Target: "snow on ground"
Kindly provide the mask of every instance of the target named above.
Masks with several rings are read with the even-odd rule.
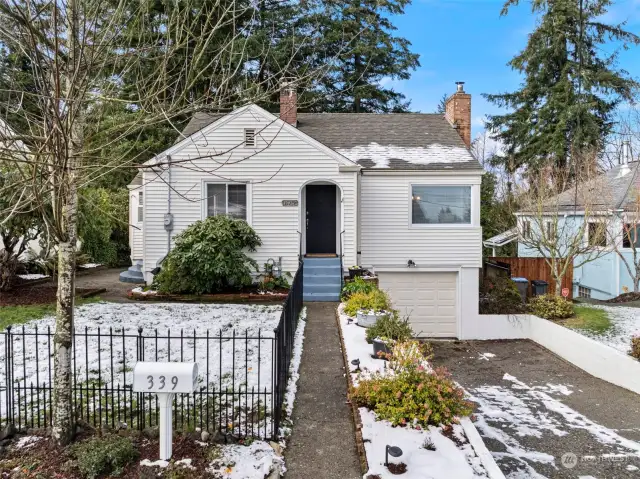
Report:
[[[534,478],[544,477],[536,472],[535,463],[542,463],[558,468],[553,455],[533,450],[522,444],[522,438],[529,436],[544,438],[545,433],[561,437],[568,435],[571,430],[584,430],[592,436],[601,444],[617,454],[628,454],[640,457],[640,444],[622,437],[614,431],[596,423],[567,406],[551,395],[564,396],[572,394],[571,385],[559,385],[529,386],[511,375],[505,373],[503,380],[510,382],[509,386],[482,386],[467,391],[471,400],[478,404],[476,427],[482,431],[484,437],[499,441],[503,446],[505,452],[492,453],[497,460],[502,459],[519,464],[519,472],[511,477]]]
[[[394,427],[387,421],[376,421],[375,413],[360,407],[360,414],[363,426],[362,431],[369,468],[367,475],[379,475],[381,479],[390,479],[395,477],[384,465],[385,448],[387,444],[400,447],[404,454],[391,462],[402,462],[408,466],[407,472],[401,476],[408,479],[438,479],[487,477],[486,471],[465,436],[461,426],[454,426],[454,433],[464,444],[459,447],[450,439],[442,435],[440,428],[430,427],[428,431]],[[356,367],[351,361],[358,360],[363,375],[386,371],[386,361],[373,357],[372,345],[366,343],[366,329],[357,325],[355,320],[344,313],[344,303],[338,309],[342,333],[353,384],[357,384],[359,376],[355,371]],[[430,442],[435,445],[435,452],[422,447]]]
[[[16,276],[24,280],[35,280],[47,278],[51,277],[49,275],[39,274],[21,274]]]
[[[306,326],[307,311],[306,307],[303,307],[300,316],[294,339],[294,344],[290,367],[290,371],[289,378],[285,395],[285,414],[287,418],[291,418],[292,416],[295,398],[298,390],[297,385],[300,376],[299,371],[303,350],[304,335]]]
[[[399,447],[404,453],[398,458],[390,458],[390,462],[407,464],[407,472],[401,476],[406,479],[421,479],[450,478],[463,479],[470,478],[487,477],[485,470],[468,441],[460,425],[454,425],[454,433],[463,444],[459,447],[450,439],[443,435],[440,428],[430,427],[428,431],[394,427],[387,421],[376,421],[376,414],[364,408],[360,408],[360,414],[362,421],[362,432],[369,468],[367,475],[378,475],[383,479],[389,479],[396,477],[384,466],[385,458],[385,448],[387,444]],[[435,450],[426,449],[427,445]]]
[[[595,308],[603,309],[607,312],[612,323],[612,328],[602,334],[598,334],[591,331],[583,330],[579,330],[581,334],[612,347],[626,354],[630,351],[631,339],[634,336],[640,336],[640,308],[619,306],[589,305]]]
[[[219,390],[227,388],[249,390],[272,391],[272,359],[274,330],[280,319],[282,306],[264,305],[193,304],[178,303],[162,304],[122,304],[102,302],[76,307],[75,326],[76,330],[74,363],[76,368],[76,381],[82,384],[97,380],[101,384],[120,385],[131,385],[133,366],[138,359],[150,361],[196,361],[199,366],[199,385]],[[54,331],[54,318],[50,316],[24,324],[24,336],[22,327],[14,328],[12,345],[14,382],[30,385],[50,383],[52,338],[46,331]],[[143,345],[144,358],[138,358],[138,343]],[[0,344],[0,361],[4,361],[5,347]],[[0,368],[0,384],[5,383],[4,368]],[[4,413],[5,401],[0,401],[0,414]],[[0,343],[4,343],[6,336],[0,334]],[[106,335],[111,331],[115,335],[111,338]]]
[[[93,269],[102,266],[102,264],[96,263],[86,263],[78,266],[80,267],[78,268],[87,269]]]
[[[215,477],[220,477],[226,479],[263,479],[272,471],[274,467],[283,467],[284,461],[269,443],[262,441],[254,441],[251,445],[247,446],[239,445],[226,445],[221,447],[220,454],[220,458],[213,461],[207,470],[211,474],[219,474]]]

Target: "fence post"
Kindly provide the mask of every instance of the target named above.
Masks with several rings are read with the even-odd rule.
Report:
[[[144,403],[143,405],[144,397],[142,392],[136,392],[137,400],[138,430],[143,430],[145,426],[144,409]],[[144,357],[144,349],[143,341],[144,341],[142,336],[143,328],[139,326],[138,331],[138,335],[136,338],[136,361],[143,361]]]
[[[5,348],[5,365],[6,407],[7,425],[14,425],[13,400],[13,370],[12,366],[13,356],[12,349],[11,326],[9,325],[6,330],[5,339],[6,337]]]

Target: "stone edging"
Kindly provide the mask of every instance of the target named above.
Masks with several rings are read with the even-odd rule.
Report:
[[[466,436],[473,449],[480,460],[490,479],[505,479],[505,476],[498,466],[493,457],[484,443],[475,426],[469,418],[465,417],[460,419],[460,425],[462,426]]]
[[[244,293],[192,295],[148,294],[135,293],[130,289],[127,294],[128,298],[133,300],[146,301],[179,302],[192,302],[215,303],[219,302],[230,303],[275,303],[279,304],[286,300],[288,294],[281,293],[265,295],[250,293]]]
[[[352,413],[353,424],[355,431],[355,436],[357,451],[359,457],[362,474],[364,475],[369,469],[362,433],[362,424],[359,412],[359,410],[351,400],[351,393],[353,385],[343,337],[338,309],[336,307],[335,316],[339,334],[342,353],[346,379],[348,388],[347,393],[347,400]]]

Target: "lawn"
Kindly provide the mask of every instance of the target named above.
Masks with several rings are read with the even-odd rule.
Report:
[[[18,325],[26,323],[33,320],[37,320],[45,317],[55,315],[56,304],[36,304],[34,305],[4,306],[0,307],[0,330],[4,330],[11,325]],[[76,298],[76,306],[94,303],[100,301],[100,297],[94,297],[85,299]]]
[[[585,306],[577,306],[575,309],[575,316],[566,320],[563,324],[567,327],[587,332],[598,335],[603,334],[611,329],[613,325],[611,320],[607,311],[603,309],[598,309]]]

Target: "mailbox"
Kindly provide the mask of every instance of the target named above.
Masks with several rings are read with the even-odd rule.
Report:
[[[198,367],[197,363],[159,362],[139,362],[134,366],[133,379],[133,391],[141,393],[154,393],[158,396],[159,416],[159,450],[160,460],[168,461],[172,454],[172,402],[176,393],[190,393],[195,391],[197,385]]]
[[[197,384],[198,368],[197,363],[159,362],[139,362],[134,366],[133,381],[133,390],[137,392],[160,393],[190,393],[196,390]]]

